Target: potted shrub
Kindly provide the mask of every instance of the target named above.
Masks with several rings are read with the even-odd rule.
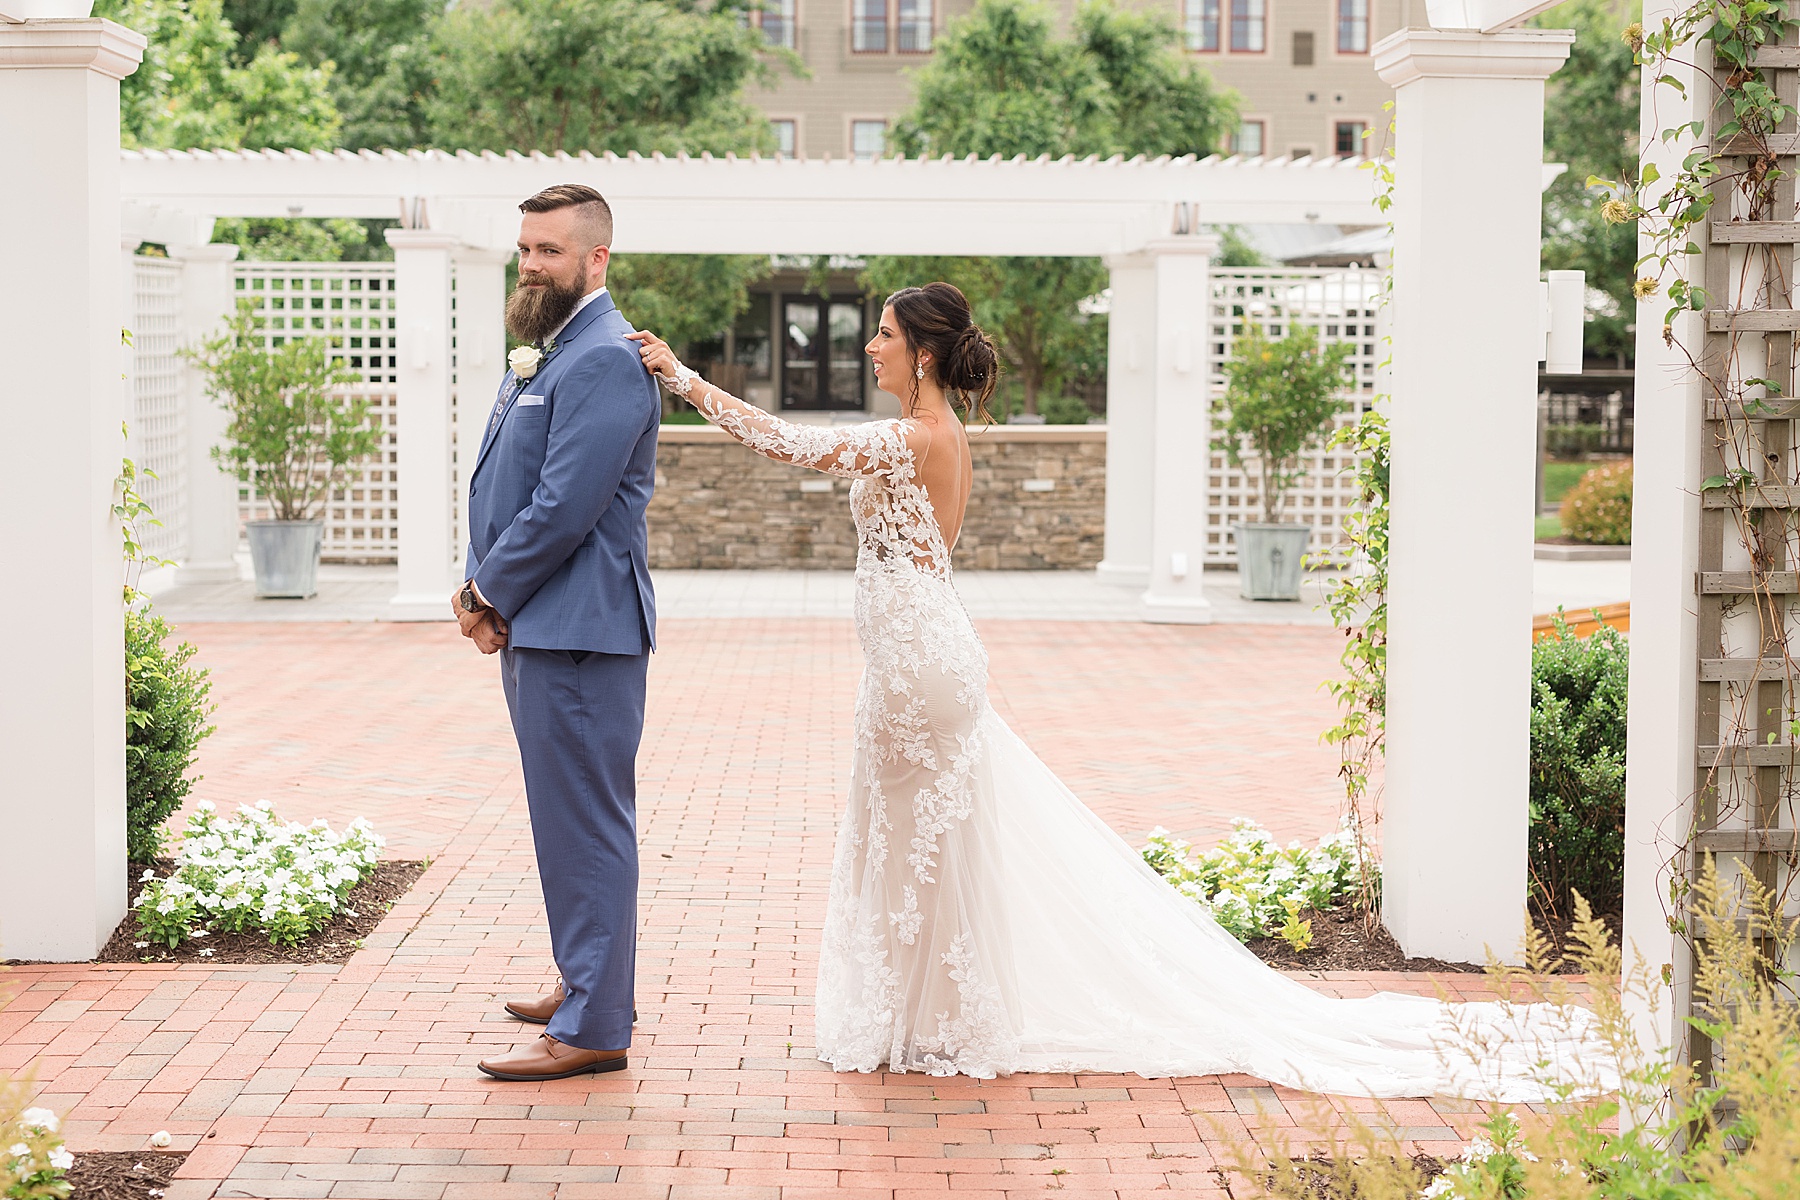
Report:
[[[291,338],[275,349],[264,349],[250,302],[244,300],[222,334],[190,356],[208,373],[208,392],[228,410],[227,444],[213,448],[212,456],[222,469],[254,487],[272,508],[272,518],[247,523],[258,597],[306,598],[315,594],[323,524],[318,515],[332,490],[342,484],[346,467],[378,450],[382,431],[369,425],[367,400],[342,394],[343,386],[359,382],[358,374],[333,363],[325,339]]]
[[[1258,328],[1247,324],[1232,359],[1224,365],[1228,388],[1215,407],[1215,449],[1223,450],[1233,466],[1243,469],[1254,458],[1264,521],[1235,524],[1242,597],[1255,600],[1299,600],[1301,568],[1311,526],[1279,520],[1286,493],[1304,473],[1299,456],[1324,441],[1332,419],[1346,404],[1339,394],[1345,380],[1345,363],[1353,347],[1344,343],[1321,347],[1316,331],[1296,325],[1282,341],[1269,341]]]

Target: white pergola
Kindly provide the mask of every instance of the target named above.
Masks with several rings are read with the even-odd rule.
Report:
[[[1205,622],[1210,612],[1199,584],[1205,532],[1207,268],[1216,243],[1205,226],[1246,222],[1356,224],[1375,220],[1370,176],[1356,160],[1122,159],[800,161],[756,158],[407,152],[145,152],[124,153],[121,180],[130,231],[167,244],[198,273],[228,271],[228,263],[193,258],[219,217],[400,217],[405,228],[392,232],[404,350],[398,397],[401,424],[400,583],[392,611],[396,619],[441,619],[462,558],[442,496],[450,495],[450,267],[456,261],[460,362],[499,377],[504,266],[516,240],[520,199],[556,182],[586,182],[604,193],[614,211],[618,252],[772,254],[950,254],[1104,256],[1113,279],[1105,579],[1143,589],[1146,620]],[[190,499],[190,513],[209,513],[217,528],[192,532],[207,549],[189,577],[226,571],[236,528],[223,496],[235,486],[212,471],[195,475],[219,495]],[[197,429],[216,422],[195,383],[190,419]],[[1172,455],[1158,470],[1157,446]]]
[[[118,153],[116,81],[136,67],[144,40],[106,21],[69,19],[0,23],[0,111],[33,113],[33,121],[0,123],[0,165],[17,185],[0,192],[0,355],[20,366],[5,386],[9,438],[0,443],[0,505],[18,532],[11,554],[49,594],[13,651],[14,677],[32,684],[0,690],[0,815],[28,852],[0,873],[0,957],[89,958],[124,914],[118,534],[108,506],[128,400],[118,378],[122,249],[161,240],[185,266],[188,336],[197,336],[228,311],[231,249],[208,246],[213,218],[225,216],[403,217],[392,233],[403,349],[398,396],[403,425],[399,617],[440,615],[456,572],[450,509],[450,275],[456,260],[460,366],[498,376],[503,280],[520,198],[557,181],[591,182],[611,200],[621,252],[1101,254],[1112,272],[1105,578],[1142,589],[1147,620],[1205,622],[1201,582],[1210,433],[1205,362],[1213,223],[1375,223],[1370,176],[1351,162],[1200,160],[819,162],[450,154]],[[1535,369],[1544,338],[1537,256],[1543,79],[1564,60],[1571,34],[1492,28],[1402,30],[1375,47],[1374,66],[1396,87],[1403,154],[1396,198],[1394,473],[1385,915],[1409,952],[1461,959],[1517,946],[1524,904]],[[229,483],[188,503],[195,570],[236,543]],[[1460,561],[1473,533],[1488,545],[1473,588]],[[202,447],[217,416],[189,424]]]

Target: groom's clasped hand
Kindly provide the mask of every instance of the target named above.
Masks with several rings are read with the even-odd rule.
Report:
[[[471,639],[482,654],[491,655],[499,651],[506,643],[507,630],[505,623],[496,610],[479,600],[470,586],[465,585],[452,593],[450,603],[464,637]]]

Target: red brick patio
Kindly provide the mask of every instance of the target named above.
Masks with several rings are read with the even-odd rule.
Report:
[[[1147,1081],[1136,1077],[1018,1077],[996,1081],[831,1073],[811,1054],[811,989],[832,837],[848,764],[846,736],[858,655],[850,626],[837,621],[667,621],[653,672],[640,808],[644,863],[638,1033],[631,1072],[534,1086],[487,1081],[473,1062],[535,1032],[501,1016],[499,999],[544,987],[551,970],[519,772],[494,667],[443,625],[193,625],[184,630],[214,673],[219,731],[205,746],[198,796],[229,806],[268,797],[288,817],[371,818],[396,857],[431,857],[432,866],[349,965],[337,967],[15,967],[0,1020],[0,1072],[34,1067],[45,1103],[63,1112],[72,1149],[141,1149],[159,1128],[194,1150],[168,1200],[221,1196],[435,1198],[582,1197],[759,1198],[1077,1195],[1121,1198],[1167,1189],[1224,1195],[1210,1145],[1270,1126],[1317,1134],[1310,1098],[1245,1077]],[[1332,709],[1316,684],[1331,673],[1342,635],[1320,629],[1007,622],[987,625],[997,707],[1102,816],[1133,839],[1157,823],[1198,839],[1217,836],[1237,814],[1256,817],[1282,838],[1323,834],[1335,824],[1335,754],[1316,740]],[[1389,1106],[1408,1138],[1426,1150],[1452,1151],[1480,1117],[1471,1104],[1415,1101]],[[1481,988],[1477,977],[1336,974],[1309,982],[1333,993]]]

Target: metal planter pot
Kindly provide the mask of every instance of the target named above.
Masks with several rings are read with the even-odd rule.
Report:
[[[255,579],[255,595],[259,598],[310,598],[316,594],[317,572],[322,543],[322,520],[297,521],[263,520],[246,523]]]
[[[1241,598],[1253,600],[1297,601],[1301,598],[1300,586],[1303,560],[1311,533],[1310,526],[1289,524],[1241,523],[1233,526],[1236,538]]]

